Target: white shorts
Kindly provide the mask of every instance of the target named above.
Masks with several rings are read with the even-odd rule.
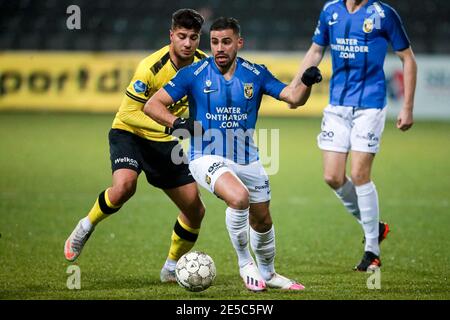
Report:
[[[377,153],[379,150],[381,138],[384,128],[387,108],[377,109],[372,108],[368,109],[329,105],[323,110],[323,117],[321,127],[321,132],[317,138],[319,148],[323,150],[347,153],[351,150],[370,153]]]
[[[220,156],[210,155],[206,155],[189,162],[189,168],[195,180],[203,187],[212,193],[214,193],[214,185],[218,178],[225,172],[230,172],[243,182],[249,191],[250,203],[260,203],[269,201],[271,198],[269,179],[267,174],[264,168],[258,160],[247,165],[241,165]]]

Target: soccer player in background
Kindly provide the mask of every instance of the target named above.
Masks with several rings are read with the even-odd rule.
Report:
[[[269,209],[270,199],[270,188],[268,176],[259,160],[258,152],[253,140],[253,134],[262,97],[265,94],[294,105],[303,105],[309,97],[312,85],[321,80],[320,70],[315,67],[310,68],[288,86],[276,79],[264,66],[252,63],[237,56],[237,51],[243,47],[239,23],[234,18],[219,18],[210,26],[210,43],[213,56],[181,69],[171,81],[151,97],[145,106],[143,111],[162,125],[175,129],[187,129],[191,134],[190,160],[189,167],[196,181],[205,188],[216,195],[227,204],[226,215],[226,224],[232,244],[237,254],[240,274],[247,288],[252,291],[263,291],[266,287],[290,290],[303,290],[304,286],[275,272],[274,264],[275,250],[275,234]],[[189,100],[190,119],[182,119],[167,111],[167,106],[187,95]],[[195,121],[200,122],[205,132],[201,134],[202,130],[195,130]],[[250,252],[249,243],[256,257],[257,266]]]
[[[205,57],[204,53],[197,49],[200,41],[200,32],[204,19],[199,13],[191,9],[180,9],[173,14],[170,35],[170,44],[142,60],[137,68],[116,115],[109,133],[110,155],[112,170],[112,186],[101,192],[87,216],[81,219],[65,243],[64,250],[65,258],[70,261],[76,260],[97,224],[119,210],[135,193],[138,177],[141,171],[145,172],[148,183],[163,190],[180,210],[172,235],[170,248],[167,260],[161,271],[160,277],[162,282],[175,282],[175,262],[192,248],[198,236],[205,209],[199,196],[198,187],[189,171],[188,165],[183,163],[176,165],[171,160],[171,152],[178,143],[170,134],[171,129],[157,123],[145,115],[142,110],[147,100],[173,77],[179,69]],[[181,116],[187,109],[187,97],[181,97],[169,105],[167,111],[176,116]]]
[[[365,246],[362,260],[354,269],[360,272],[381,267],[379,244],[389,232],[389,226],[379,220],[379,207],[377,191],[371,179],[371,170],[375,155],[379,150],[386,114],[386,86],[383,66],[389,42],[402,62],[404,75],[404,99],[403,106],[398,115],[396,127],[404,132],[413,126],[413,110],[417,68],[413,52],[400,17],[393,8],[382,2],[371,0],[335,0],[326,3],[320,15],[319,21],[312,40],[313,42],[305,57],[300,70],[319,65],[323,57],[326,47],[330,46],[332,59],[333,72],[330,84],[330,103],[324,110],[321,131],[318,137],[318,146],[323,152],[324,179],[347,209],[362,226],[365,237]],[[346,174],[346,165],[349,152],[351,156],[351,169],[350,178]]]

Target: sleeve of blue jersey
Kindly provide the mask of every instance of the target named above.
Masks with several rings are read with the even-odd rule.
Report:
[[[264,93],[269,95],[278,100],[281,92],[287,85],[282,82],[275,77],[269,70],[263,67],[262,69],[261,67],[261,72],[263,72],[263,81],[262,85],[264,89]]]
[[[174,101],[178,101],[187,95],[189,89],[189,85],[192,78],[191,70],[188,66],[178,71],[176,75],[163,87],[169,95]]]
[[[322,10],[314,34],[312,38],[312,41],[317,44],[324,47],[329,45],[329,39],[328,26],[326,18],[327,14],[325,10]]]
[[[385,4],[386,19],[387,17],[385,26],[387,35],[394,51],[402,51],[410,47],[410,43],[409,39],[407,35],[401,19],[397,12],[391,7]]]

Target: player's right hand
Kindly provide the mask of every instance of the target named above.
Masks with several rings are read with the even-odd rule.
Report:
[[[185,118],[177,117],[173,123],[172,128],[169,128],[169,134],[172,134],[175,130],[179,129],[183,129],[188,131],[191,136],[200,135],[198,134],[203,134],[204,129],[203,128],[199,122],[197,122],[198,124],[196,125],[194,120],[191,118]]]
[[[313,84],[318,83],[322,81],[322,76],[320,70],[316,66],[312,66],[307,69],[304,72],[302,76],[301,80],[307,87],[311,87]]]

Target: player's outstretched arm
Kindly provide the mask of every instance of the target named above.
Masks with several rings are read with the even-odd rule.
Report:
[[[280,94],[280,100],[287,102],[291,108],[296,108],[296,107],[304,105],[310,96],[311,90],[313,84],[321,82],[322,76],[320,71],[317,67],[313,66],[305,70],[300,79],[300,83],[295,84],[291,85],[285,87]]]
[[[304,58],[299,70],[294,78],[289,85],[286,93],[292,101],[282,100],[288,103],[290,108],[294,109],[305,104],[309,98],[311,92],[311,88],[314,83],[320,82],[322,78],[319,69],[310,67],[317,67],[320,63],[323,57],[326,48],[315,43],[313,43]]]
[[[166,107],[174,103],[173,99],[167,92],[164,88],[161,88],[147,101],[143,109],[144,113],[157,122],[162,125],[171,128],[173,127],[174,121],[178,118],[172,114]]]
[[[413,124],[413,117],[414,97],[416,85],[417,73],[417,64],[412,50],[413,49],[409,48],[402,51],[396,52],[403,64],[404,82],[404,101],[403,106],[398,115],[396,125],[399,130],[405,131],[411,128]]]

